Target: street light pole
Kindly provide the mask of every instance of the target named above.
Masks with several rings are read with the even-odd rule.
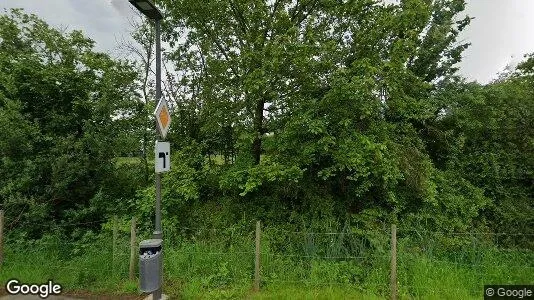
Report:
[[[155,21],[156,49],[156,103],[158,104],[161,99],[161,29],[160,27],[163,16],[157,7],[149,0],[127,0],[149,19]],[[161,173],[156,173],[155,176],[156,198],[155,209],[155,229],[153,233],[153,239],[162,239],[161,208]],[[156,290],[152,292],[152,300],[158,300],[162,299],[162,283]],[[162,278],[163,258],[162,256],[159,273],[160,277],[160,283],[163,282]],[[156,120],[156,131],[158,134],[158,124]],[[164,137],[160,131],[159,135]],[[163,251],[161,251],[161,255],[163,255]]]
[[[155,22],[156,46],[156,103],[159,103],[161,96],[161,47],[160,24],[160,19],[156,19]],[[155,176],[156,193],[155,214],[155,230],[153,234],[153,239],[162,239],[161,208],[161,173],[156,173]],[[152,300],[157,300],[162,299],[162,285],[154,292],[153,292]],[[163,276],[163,250],[162,253],[162,261],[161,266],[160,273],[161,279]],[[157,131],[157,122],[156,120],[156,133]],[[163,283],[162,278],[161,281]]]
[[[159,103],[161,96],[161,45],[160,20],[156,18],[155,23],[156,45],[156,103]],[[156,194],[155,217],[155,230],[153,234],[153,238],[158,239],[162,239],[161,209],[161,173],[155,173]],[[156,125],[156,132],[157,130],[157,123]]]

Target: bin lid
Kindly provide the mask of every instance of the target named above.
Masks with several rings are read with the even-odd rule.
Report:
[[[162,241],[162,239],[147,239],[149,240],[144,240],[140,242],[140,248],[146,248],[161,247]]]

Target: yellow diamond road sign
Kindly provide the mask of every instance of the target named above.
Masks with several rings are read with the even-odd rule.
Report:
[[[154,113],[154,114],[156,118],[159,132],[162,138],[165,139],[171,122],[171,119],[167,104],[164,98],[161,98],[161,99],[158,104]]]

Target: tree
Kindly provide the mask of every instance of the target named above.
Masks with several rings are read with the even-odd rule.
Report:
[[[99,191],[112,184],[110,180],[114,173],[112,158],[138,149],[138,141],[132,134],[135,130],[132,125],[136,115],[135,74],[129,62],[115,61],[105,54],[93,51],[94,42],[84,37],[80,31],[62,32],[51,27],[34,15],[28,15],[18,8],[0,16],[0,68],[2,72],[0,79],[0,120],[1,134],[0,153],[2,157],[0,172],[0,198],[10,214],[24,215],[19,221],[27,221],[32,223],[86,220],[96,217],[106,208],[91,206],[91,201]]]
[[[534,107],[533,82],[530,62],[531,58],[527,59],[519,65],[516,71],[488,85],[482,85],[460,81],[450,81],[440,85],[433,98],[441,112],[439,117],[429,124],[426,139],[427,148],[435,164],[442,170],[455,173],[483,191],[485,197],[490,199],[483,213],[486,222],[493,232],[520,232],[532,234],[532,206],[534,163],[533,159],[534,147],[533,139],[534,133]],[[501,243],[520,244],[529,242],[518,238],[513,240],[500,239]]]
[[[242,196],[263,197],[268,194],[275,198],[273,206],[307,202],[317,194],[332,199],[338,216],[377,206],[391,212],[399,213],[415,209],[422,199],[431,200],[436,193],[432,179],[435,170],[425,147],[421,132],[438,111],[429,98],[436,82],[454,73],[454,66],[466,45],[456,43],[457,35],[470,22],[468,17],[455,22],[464,7],[464,1],[435,1],[409,0],[390,5],[371,0],[349,1],[270,1],[244,0],[199,2],[185,0],[162,2],[168,17],[164,23],[164,35],[173,50],[171,58],[187,87],[186,96],[199,104],[202,127],[213,134],[229,127],[236,133],[237,162],[221,179],[221,186]]]

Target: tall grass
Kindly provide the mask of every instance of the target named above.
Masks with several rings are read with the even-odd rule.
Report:
[[[261,252],[262,267],[261,293],[252,293],[254,267],[254,233],[246,228],[231,228],[218,230],[194,230],[185,238],[168,238],[164,250],[164,291],[173,298],[194,299],[376,299],[389,298],[390,247],[388,232],[355,233],[351,231],[332,233],[290,232],[268,227],[263,233]],[[511,249],[498,249],[481,237],[446,238],[425,234],[418,236],[400,234],[398,246],[398,286],[400,299],[479,299],[485,284],[534,284],[534,254],[531,250]],[[10,240],[6,242],[6,258],[0,273],[0,281],[4,283],[9,279],[16,278],[29,283],[45,282],[50,279],[62,284],[66,290],[87,290],[99,293],[121,294],[125,293],[138,294],[137,283],[128,281],[129,242],[126,234],[121,234],[114,255],[110,231],[81,243],[67,243],[53,235],[36,242],[17,242]]]
[[[85,245],[66,243],[58,239],[47,239],[43,241],[31,242],[23,242],[15,244],[6,245],[6,251],[5,260],[0,273],[0,282],[4,283],[13,278],[18,279],[25,283],[44,283],[50,279],[62,285],[65,290],[90,290],[96,292],[108,292],[112,291],[121,292],[136,290],[136,284],[125,281],[127,274],[128,257],[118,254],[114,261],[111,249],[111,240],[101,237],[92,241],[91,245]]]

